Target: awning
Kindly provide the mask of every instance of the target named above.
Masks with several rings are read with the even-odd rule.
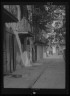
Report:
[[[46,43],[39,41],[35,41],[34,43],[35,45],[39,45],[46,46]]]
[[[35,35],[33,33],[29,32],[16,32],[20,35],[18,36],[29,37],[33,37]]]
[[[2,9],[2,18],[3,22],[17,22],[18,20],[18,19],[5,9],[3,7]]]

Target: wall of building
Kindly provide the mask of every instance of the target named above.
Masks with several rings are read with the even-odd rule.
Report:
[[[46,53],[46,48],[47,47],[43,46],[43,59],[47,58]]]
[[[6,47],[7,53],[7,60],[8,58],[7,63],[8,61],[10,65],[10,58],[9,54],[10,56],[9,47],[9,46],[13,48],[14,52],[14,57],[13,55],[14,61],[14,66],[16,70],[16,66],[19,64],[20,65],[21,64],[21,60],[19,47],[17,41],[16,36],[13,34],[14,32],[8,28],[6,28],[6,37],[7,45],[6,43],[7,49]],[[14,46],[11,45],[13,44],[9,45],[11,42],[9,43],[10,34],[14,36],[14,41],[13,42]],[[9,64],[8,67],[10,67],[10,66]],[[12,64],[13,66],[13,61]],[[9,68],[7,69],[10,70]]]
[[[14,36],[15,38],[14,34],[12,34],[9,32],[4,28],[4,36],[3,49],[4,47],[3,52],[3,63],[4,71],[3,69],[4,73],[4,74],[9,73],[14,71],[16,69],[14,67],[16,66],[14,64],[16,63],[14,62],[15,60],[14,56],[15,58],[15,49],[14,51],[15,46],[14,41]]]
[[[15,40],[15,44],[16,42],[15,46],[16,52],[15,50],[16,54],[16,66],[20,65],[21,67],[22,65],[25,66],[23,65],[28,66],[27,59],[28,61],[28,62],[32,62],[32,47],[33,49],[32,39],[29,37],[24,38],[23,36],[24,40],[24,43],[21,41],[22,50],[23,54],[22,52],[23,56],[24,65],[21,59],[21,56],[18,45],[16,38]],[[30,43],[28,44],[27,42],[28,38]],[[19,39],[21,40],[23,39]]]
[[[43,59],[43,46],[39,46],[38,44],[37,49],[37,61]]]
[[[3,7],[14,16],[20,21],[21,16],[21,12],[20,7],[19,5],[4,5]]]
[[[5,35],[5,40],[6,40],[4,44],[5,44],[5,49],[4,62],[4,73],[6,73],[10,72],[10,60],[9,47],[9,34],[7,32]],[[5,30],[5,32],[6,32],[6,31]]]
[[[20,21],[21,18],[20,17],[22,16],[20,14],[21,14],[20,7],[17,5],[17,10],[18,12],[17,12],[17,15],[19,22],[18,23],[9,23],[9,24],[7,24],[7,26],[8,27],[7,30],[8,30],[8,32],[11,32],[9,28],[10,28],[10,25],[12,27],[13,30],[17,30],[17,32],[28,32],[29,31],[31,32],[31,27],[27,19],[26,19],[26,17],[23,16],[22,20]],[[25,56],[24,53],[27,55],[29,53],[30,57],[29,59],[30,59],[30,61],[32,61],[32,44],[31,43],[29,47],[28,46],[26,47],[26,39],[24,39],[24,42],[25,44],[20,44],[20,46],[22,47],[23,60],[25,58],[28,59],[28,56]],[[16,58],[15,58],[16,59],[15,62],[16,62],[16,66],[18,63],[19,65],[22,64],[22,60],[21,60],[21,54],[20,54],[20,50],[19,49],[18,43],[17,44],[16,35],[14,40],[14,49],[15,50],[14,53],[15,53],[15,56]],[[30,46],[30,53],[28,52],[27,48],[29,49]],[[29,41],[32,42],[32,40]],[[13,34],[14,32],[12,32]],[[25,51],[27,51],[26,53]],[[25,65],[24,63],[23,65]],[[23,38],[24,38],[24,35]],[[20,42],[18,41],[18,42]],[[12,9],[13,10],[13,9]],[[26,48],[25,47],[26,47]],[[25,61],[25,60],[24,60]]]
[[[15,49],[16,59],[16,65],[19,64],[20,64],[20,51],[18,45],[16,38],[15,36],[14,44],[15,42],[15,47],[14,45]]]
[[[28,57],[31,63],[32,61],[32,54],[33,42],[31,37],[27,37],[27,41],[28,39],[30,44],[27,44],[26,47],[28,53]]]

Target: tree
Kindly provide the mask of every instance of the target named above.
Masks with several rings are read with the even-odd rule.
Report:
[[[65,6],[61,5],[43,5],[41,6],[37,6],[37,9],[40,9],[37,11],[40,11],[36,13],[38,14],[34,13],[34,17],[35,16],[33,20],[34,20],[33,23],[34,21],[34,25],[36,25],[36,27],[42,30],[42,29],[46,31],[46,34],[50,33],[52,34],[47,36],[49,37],[44,39],[48,39],[52,38],[52,36],[53,34],[51,33],[56,32],[56,34],[53,39],[57,37],[59,38],[63,38],[61,37],[66,35],[64,35],[66,31],[65,28],[66,30],[65,25],[65,21],[66,23],[65,19],[66,21],[65,16]],[[54,23],[54,28],[52,25],[53,21]],[[62,35],[63,36],[59,36],[60,32]],[[36,6],[35,7],[36,9]]]

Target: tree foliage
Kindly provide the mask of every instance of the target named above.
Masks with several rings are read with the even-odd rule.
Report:
[[[36,6],[34,7],[40,10],[37,10],[37,15],[36,13],[32,14],[34,15],[33,18],[33,24],[37,27],[42,30],[42,29],[45,30],[46,34],[50,33],[53,32],[51,33],[56,32],[56,35],[53,37],[57,37],[60,38],[58,37],[63,38],[61,37],[65,36],[66,30],[66,26],[65,25],[66,21],[65,14],[65,6],[63,5],[43,5],[39,6]],[[55,20],[59,20],[62,21],[63,24],[62,27],[58,28],[60,27],[55,28],[57,27],[53,28],[52,25],[52,24]],[[49,35],[50,37],[46,39],[50,39],[51,37],[51,40],[53,35]],[[59,26],[58,23],[59,25],[58,21],[55,25],[57,24],[57,26]],[[61,32],[62,36],[59,35]],[[40,30],[39,35],[41,32]]]

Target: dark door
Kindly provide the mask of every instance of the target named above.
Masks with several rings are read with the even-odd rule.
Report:
[[[10,72],[13,72],[14,68],[14,38],[13,34],[10,34],[9,37],[9,43],[10,55]]]
[[[4,45],[3,43],[4,49],[3,48],[4,54],[4,59],[3,57],[4,61],[3,59],[4,65],[3,64],[4,68],[3,66],[4,70],[5,71],[3,71],[5,75],[6,73],[6,75],[14,71],[15,69],[15,64],[17,64],[13,61],[15,61],[15,57],[14,46],[14,35],[7,32],[6,31],[4,38]]]
[[[16,54],[15,43],[15,39],[16,39],[14,34],[10,34],[10,39],[9,37],[10,40],[9,41],[10,45],[9,43],[10,48],[9,46],[10,50],[10,72],[12,72],[16,70]]]

